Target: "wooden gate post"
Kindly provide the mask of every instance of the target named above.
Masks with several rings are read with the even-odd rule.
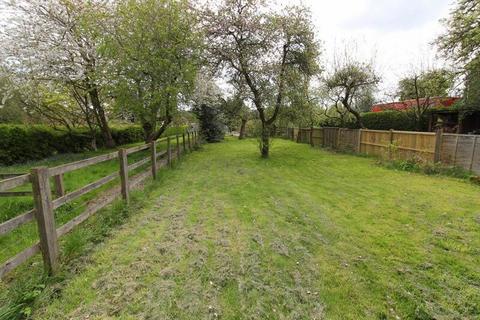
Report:
[[[443,130],[439,128],[439,129],[436,130],[435,139],[435,148],[434,159],[434,163],[440,162],[441,160],[441,151],[443,134]]]
[[[129,201],[129,190],[128,167],[127,154],[127,150],[122,148],[118,151],[118,155],[120,166],[121,189],[122,197],[128,205]]]
[[[167,162],[170,167],[172,165],[172,161],[171,146],[170,136],[168,136],[167,139]]]
[[[55,189],[55,194],[57,197],[61,197],[65,195],[65,190],[63,178],[63,174],[61,174],[53,176]]]
[[[179,136],[177,133],[176,138],[176,146],[177,158],[177,162],[180,158],[180,147],[179,140]]]
[[[45,269],[50,275],[55,274],[58,269],[58,242],[54,216],[49,177],[48,167],[39,167],[31,169],[32,185],[35,207],[35,215],[39,232],[40,244]]]
[[[157,166],[157,162],[156,161],[157,157],[156,148],[156,141],[152,141],[151,144],[150,148],[151,150],[151,167],[152,175],[153,179],[156,179],[157,175],[157,169],[156,171]]]

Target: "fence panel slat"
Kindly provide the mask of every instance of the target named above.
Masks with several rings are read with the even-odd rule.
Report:
[[[32,191],[3,191],[5,192],[0,192],[0,197],[17,197],[32,196]]]
[[[53,200],[53,205],[54,209],[55,209],[68,202],[72,200],[76,199],[85,194],[96,189],[97,189],[118,177],[118,172],[109,175],[102,178],[83,187],[65,195],[63,197]]]
[[[40,243],[37,243],[32,246],[24,250],[15,256],[11,258],[1,265],[0,266],[0,278],[3,278],[3,276],[26,261],[31,257],[40,252]]]
[[[116,158],[118,153],[114,152],[95,157],[82,160],[75,162],[62,165],[55,167],[49,169],[50,176],[53,176],[80,169],[89,166]]]
[[[18,227],[31,221],[34,220],[35,209],[29,211],[19,215],[15,217],[0,224],[0,235],[3,235],[13,230]]]
[[[128,170],[130,171],[134,170],[151,161],[151,156],[144,158],[143,159],[136,162],[128,166]]]
[[[31,178],[30,174],[24,174],[24,175],[13,177],[6,179],[0,181],[0,192],[9,190],[30,182],[30,178]]]

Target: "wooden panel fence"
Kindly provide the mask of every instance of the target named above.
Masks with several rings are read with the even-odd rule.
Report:
[[[160,168],[172,164],[173,159],[178,159],[180,155],[188,151],[191,152],[199,143],[197,131],[189,131],[185,134],[163,138],[149,144],[142,145],[87,159],[50,168],[46,167],[33,168],[30,173],[20,174],[4,174],[0,176],[7,179],[0,180],[0,195],[5,196],[18,196],[17,192],[8,190],[30,183],[33,191],[22,195],[33,195],[34,201],[34,208],[7,221],[0,223],[0,236],[4,235],[29,222],[35,220],[38,228],[39,241],[30,247],[24,250],[0,265],[0,278],[38,253],[42,253],[45,270],[51,274],[55,273],[58,267],[59,253],[58,239],[72,230],[91,216],[120,196],[128,203],[129,192],[149,176],[156,178],[156,173]],[[111,159],[119,159],[119,171],[104,177],[81,188],[66,194],[63,184],[63,174],[69,172],[97,164]],[[120,184],[104,192],[97,198],[87,203],[85,211],[68,222],[57,228],[55,223],[54,210],[69,202],[106,184],[116,179],[120,175]],[[151,150],[149,156],[129,165],[127,161],[129,155],[147,149]],[[157,142],[167,140],[167,151],[157,152]],[[151,163],[148,168],[132,177],[128,174],[147,163]],[[50,186],[50,179],[54,180],[54,191]],[[53,200],[52,191],[56,194],[57,198]]]
[[[429,132],[413,132],[407,131],[334,128],[325,127],[323,128],[288,128],[286,132],[289,139],[302,143],[344,151],[360,153],[395,160],[414,160],[426,163],[440,162],[447,165],[460,167],[480,175],[480,139],[478,135],[447,134],[440,131],[435,133]]]

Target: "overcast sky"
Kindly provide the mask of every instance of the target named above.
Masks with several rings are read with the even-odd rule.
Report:
[[[399,78],[405,75],[414,67],[423,64],[442,66],[443,62],[436,59],[436,50],[430,43],[442,32],[443,27],[439,20],[447,17],[452,7],[454,0],[276,0],[281,4],[303,3],[311,8],[314,22],[319,38],[324,44],[323,60],[332,59],[335,49],[342,52],[346,44],[356,43],[357,49],[356,56],[368,60],[374,57],[377,70],[383,79],[379,89],[378,97],[382,97],[384,93],[393,91]],[[1,6],[7,0],[0,0],[0,28],[3,23],[8,23],[7,16]]]
[[[383,79],[380,90],[392,90],[399,78],[406,74],[410,68],[422,63],[442,65],[443,63],[435,59],[436,49],[430,45],[438,34],[442,32],[443,28],[439,20],[447,17],[452,7],[453,0],[303,0],[303,3],[312,9],[313,19],[320,38],[324,43],[325,50],[324,57],[331,60],[335,48],[343,50],[345,42],[356,42],[358,49],[358,56],[367,59],[374,56],[378,71]]]

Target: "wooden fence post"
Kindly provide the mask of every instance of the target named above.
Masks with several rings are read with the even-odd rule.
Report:
[[[129,191],[128,170],[127,150],[122,148],[118,151],[118,155],[120,166],[121,189],[122,197],[128,205],[129,201]]]
[[[313,125],[310,129],[310,143],[311,147],[314,147],[313,136],[313,129],[314,131]]]
[[[53,176],[55,189],[55,194],[57,197],[61,197],[65,195],[65,190],[63,178],[63,174],[61,174]]]
[[[478,135],[477,135],[474,137],[472,149],[471,158],[469,169],[471,172],[473,168],[473,166],[475,155],[476,148]]]
[[[454,160],[453,165],[455,166],[456,164],[458,149],[459,135],[458,134],[456,135],[455,146]]]
[[[389,131],[389,150],[388,148],[389,154],[389,160],[392,160],[393,152],[392,154],[393,143],[394,131],[395,130],[391,129]]]
[[[35,217],[36,217],[39,234],[41,251],[46,271],[50,274],[55,274],[58,268],[58,242],[54,216],[49,177],[48,167],[40,167],[31,169],[32,185],[35,207]]]
[[[338,151],[340,145],[340,141],[341,129],[343,128],[337,128],[336,143],[335,147]]]
[[[167,139],[167,162],[170,167],[172,165],[172,161],[171,146],[170,136],[168,136]]]
[[[150,148],[151,150],[151,167],[152,175],[153,179],[156,179],[157,175],[157,169],[156,171],[157,166],[157,162],[156,161],[157,157],[156,148],[156,141],[152,141],[151,144]]]
[[[186,146],[185,133],[182,133],[182,140],[183,148],[183,152],[186,152]]]
[[[177,133],[176,138],[176,144],[177,160],[181,159],[180,158],[180,147],[179,140],[179,136]]]
[[[361,143],[362,139],[361,141],[362,135],[362,129],[359,129],[358,134],[357,149],[357,153],[361,153]]]
[[[188,146],[189,151],[190,153],[192,149],[191,146],[190,132],[187,132]]]
[[[443,130],[439,128],[439,129],[436,130],[435,139],[435,148],[434,159],[434,163],[440,162],[441,160],[441,150],[443,138]]]

